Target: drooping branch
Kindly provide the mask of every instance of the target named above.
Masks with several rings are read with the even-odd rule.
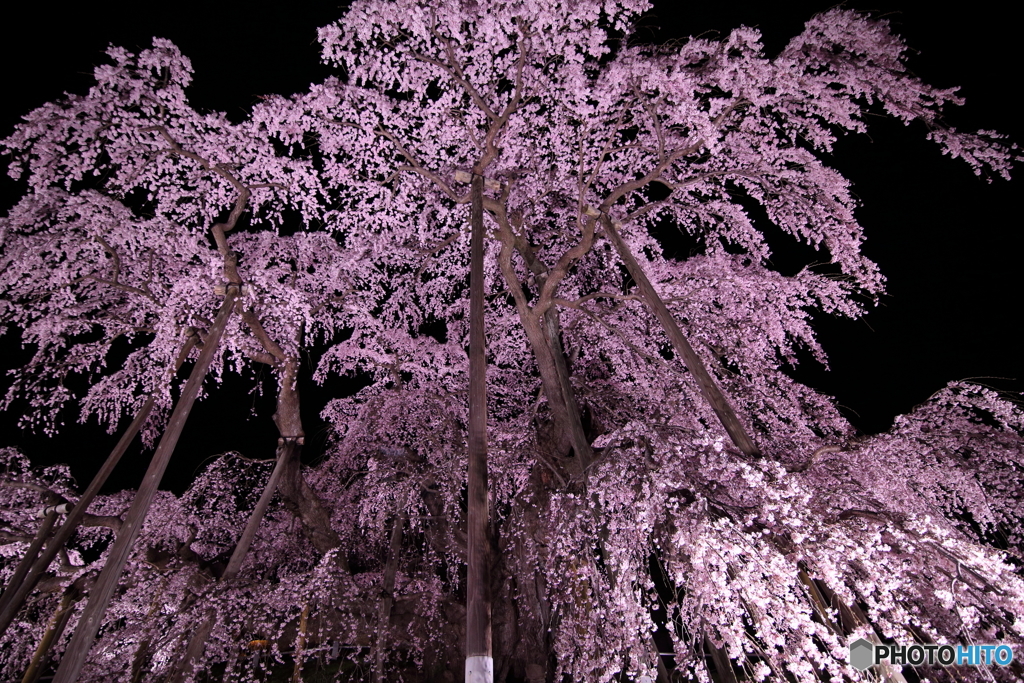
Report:
[[[645,359],[656,365],[663,366],[667,365],[663,359],[653,355],[636,346],[623,332],[610,324],[602,317],[593,311],[583,307],[579,302],[583,301],[586,297],[579,300],[572,302],[560,299],[554,299],[556,304],[575,309],[583,313],[606,329],[614,335],[628,348],[640,357]]]

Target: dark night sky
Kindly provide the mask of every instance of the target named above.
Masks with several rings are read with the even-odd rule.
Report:
[[[1017,319],[1020,311],[1022,237],[1014,200],[1021,196],[1021,181],[984,183],[961,162],[950,161],[924,140],[924,129],[879,121],[870,136],[842,140],[832,163],[853,181],[863,206],[857,214],[867,233],[866,251],[889,279],[888,297],[861,322],[824,318],[816,322],[833,368],[828,372],[805,365],[796,376],[839,399],[853,423],[866,432],[886,430],[895,415],[905,412],[951,380],[975,377],[999,389],[1021,392],[1024,388]],[[223,110],[238,119],[260,93],[294,93],[331,72],[319,63],[314,31],[342,13],[337,2],[273,3],[209,0],[205,2],[142,3],[89,2],[59,9],[49,3],[20,4],[17,17],[0,15],[8,31],[2,44],[0,136],[7,136],[20,115],[66,91],[84,92],[108,42],[134,49],[149,46],[152,35],[170,38],[192,59],[196,74],[190,97],[197,107]],[[1023,61],[1017,48],[1022,11],[995,10],[996,3],[963,4],[958,13],[937,13],[934,3],[852,1],[846,6],[887,15],[917,54],[910,67],[927,82],[944,87],[960,85],[968,103],[949,117],[958,129],[994,128],[1024,143],[1019,109],[1011,103],[1020,89]],[[214,399],[198,405],[163,485],[181,491],[207,456],[235,448],[252,457],[272,457],[276,434],[269,419],[273,406],[256,398],[257,418],[248,418],[255,401],[236,379]],[[776,53],[810,16],[831,6],[825,1],[789,3],[660,3],[646,23],[657,39],[726,31],[740,24],[759,26],[770,54]],[[18,445],[39,463],[70,462],[82,486],[116,440],[94,427],[73,427],[56,439],[22,434],[14,427],[15,415],[0,417],[0,446]],[[323,443],[322,425],[314,421],[316,409],[346,385],[321,388],[303,385],[309,460],[316,460]],[[138,450],[129,453],[113,485],[135,487],[148,461]],[[3,367],[12,367],[25,357],[10,336],[2,343]],[[0,191],[5,212],[16,198],[19,188],[4,176]],[[786,252],[779,252],[778,264],[785,269]]]

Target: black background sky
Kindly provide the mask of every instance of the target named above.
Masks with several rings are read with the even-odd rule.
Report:
[[[838,398],[847,417],[865,433],[887,430],[894,416],[907,411],[952,380],[972,378],[1005,391],[1024,391],[1019,325],[1021,293],[1021,180],[985,182],[976,178],[964,163],[949,160],[924,139],[925,128],[878,121],[869,137],[848,138],[839,143],[832,164],[851,179],[863,205],[857,214],[868,235],[865,250],[889,279],[888,296],[860,322],[822,317],[815,322],[832,363],[830,372],[806,364],[796,372],[800,379]],[[261,93],[295,93],[332,72],[320,63],[315,29],[342,15],[338,2],[269,3],[211,0],[204,2],[155,2],[21,3],[0,13],[5,35],[0,44],[0,136],[7,136],[22,114],[66,92],[85,92],[109,42],[135,50],[148,47],[153,36],[170,38],[192,59],[196,74],[189,98],[199,108],[223,110],[237,120]],[[939,12],[935,3],[849,2],[848,7],[886,15],[916,53],[910,67],[927,82],[942,87],[960,85],[968,103],[948,118],[959,130],[996,129],[1024,143],[1018,99],[1024,62],[1018,45],[1024,11],[984,2],[960,5],[957,12]],[[233,380],[212,399],[197,405],[163,486],[181,491],[207,457],[234,448],[251,457],[272,458],[276,434],[270,419],[272,403],[249,395],[244,381]],[[831,7],[824,2],[660,2],[642,25],[657,40],[727,31],[741,23],[761,29],[769,54],[776,54],[812,14]],[[72,426],[56,438],[25,434],[15,427],[17,408],[0,417],[0,446],[18,446],[38,463],[69,462],[83,487],[117,439],[94,426]],[[343,383],[321,388],[303,383],[307,434],[306,461],[314,461],[322,452],[325,434],[314,414],[329,397],[347,389]],[[108,488],[136,487],[149,458],[135,447]],[[27,359],[15,336],[0,339],[0,368],[13,367]],[[7,211],[23,189],[5,177],[0,185],[0,209]],[[777,263],[785,269],[788,253],[781,251]]]

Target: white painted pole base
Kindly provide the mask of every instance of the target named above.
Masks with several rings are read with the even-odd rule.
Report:
[[[466,658],[465,667],[465,683],[493,683],[493,658],[489,656],[471,656]]]

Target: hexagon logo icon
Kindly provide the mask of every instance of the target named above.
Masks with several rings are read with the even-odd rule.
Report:
[[[849,645],[849,659],[851,666],[860,671],[864,671],[874,665],[874,645],[866,639],[860,638]]]

